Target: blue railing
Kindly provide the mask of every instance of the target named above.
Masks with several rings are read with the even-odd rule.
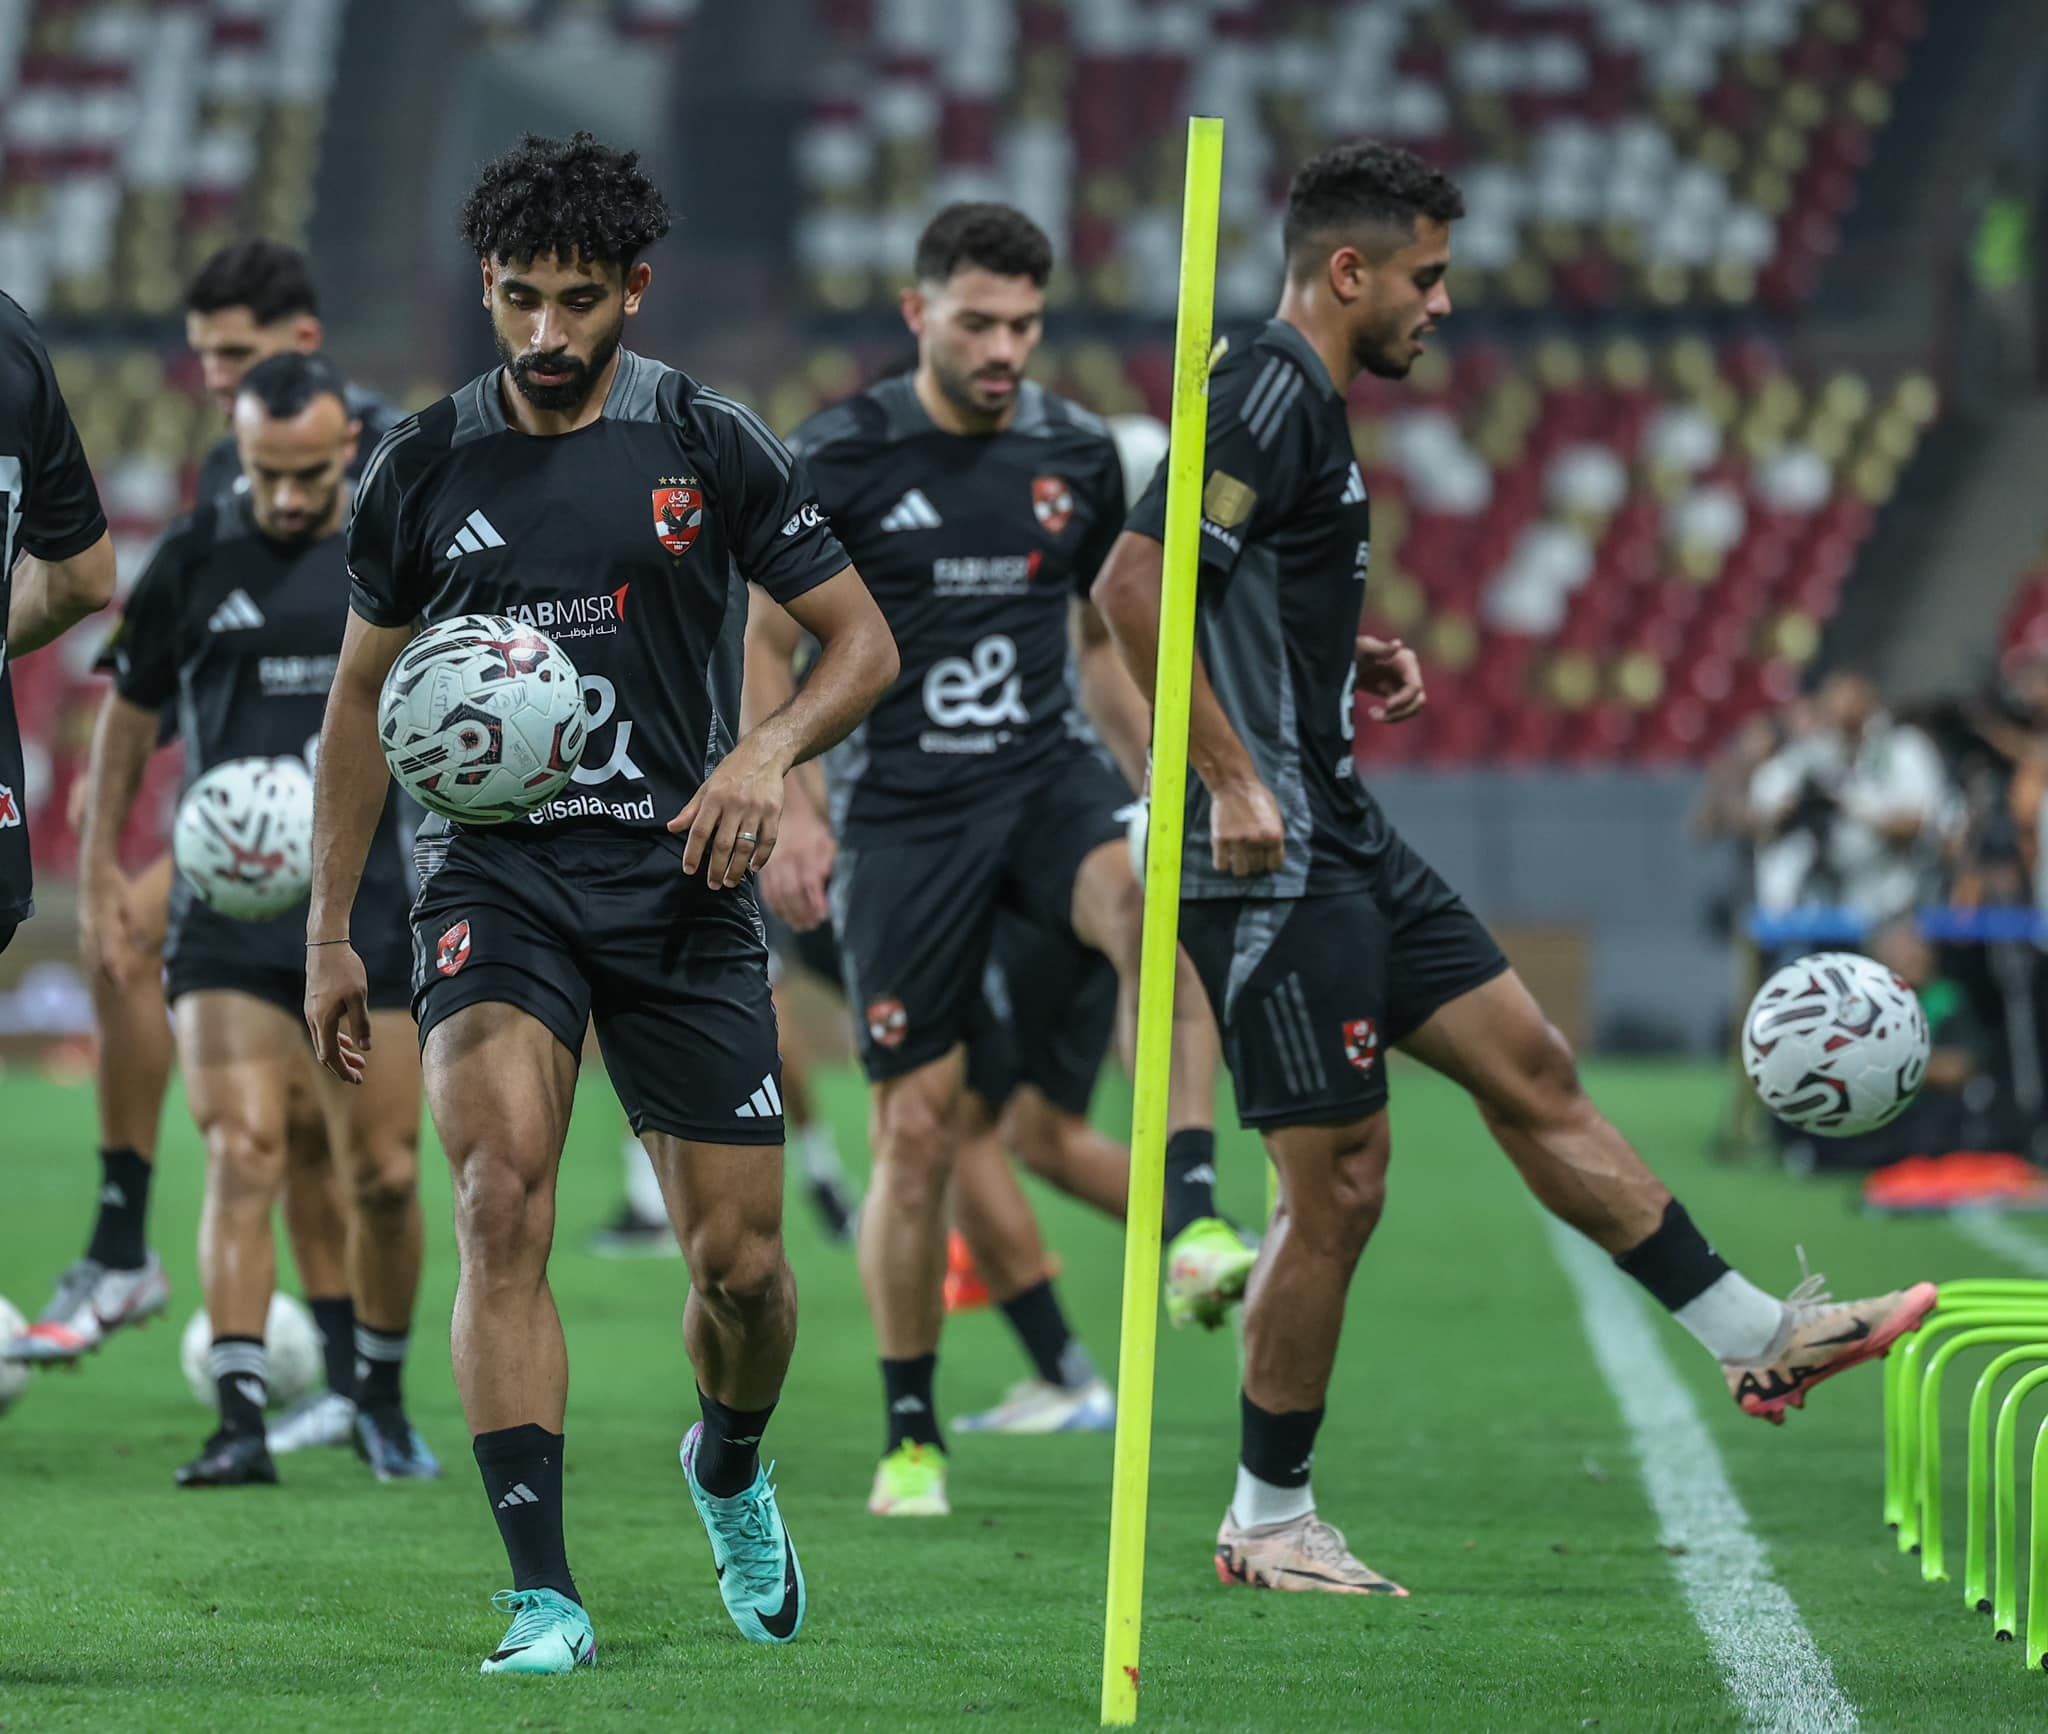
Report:
[[[1931,941],[1950,943],[2048,943],[2048,916],[2031,907],[2009,906],[1966,909],[1930,908],[1919,911],[1916,918],[1922,934]],[[1818,907],[1776,913],[1752,912],[1748,919],[1748,935],[1761,949],[1774,950],[1795,946],[1858,945],[1866,938],[1872,924],[1867,918],[1849,909]]]

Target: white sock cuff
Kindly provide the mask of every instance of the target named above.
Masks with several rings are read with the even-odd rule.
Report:
[[[1311,1483],[1305,1482],[1297,1487],[1283,1487],[1261,1480],[1240,1462],[1231,1510],[1232,1518],[1240,1528],[1256,1528],[1294,1521],[1313,1513],[1315,1502]]]

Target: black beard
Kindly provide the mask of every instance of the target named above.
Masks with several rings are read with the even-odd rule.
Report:
[[[1411,370],[1413,362],[1394,363],[1375,345],[1368,342],[1361,342],[1353,347],[1354,359],[1363,370],[1379,378],[1391,380],[1405,379]]]
[[[598,379],[620,347],[623,321],[595,343],[591,358],[586,362],[563,354],[543,356],[528,354],[513,355],[500,335],[496,337],[497,347],[516,390],[537,409],[565,414],[579,410],[587,403]],[[568,367],[570,376],[558,383],[537,384],[530,376],[532,370],[545,364],[549,370]]]
[[[992,427],[999,423],[1009,406],[1003,405],[992,407],[981,401],[974,393],[972,377],[951,372],[934,364],[933,374],[941,392],[968,423]],[[1010,403],[1015,402],[1014,392]]]

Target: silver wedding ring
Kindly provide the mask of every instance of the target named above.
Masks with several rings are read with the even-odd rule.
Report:
[[[752,843],[758,840],[757,834],[752,833],[742,832],[736,834],[736,841]]]

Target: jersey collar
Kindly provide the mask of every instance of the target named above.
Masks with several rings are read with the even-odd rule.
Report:
[[[1313,383],[1319,386],[1326,396],[1341,397],[1322,358],[1301,332],[1286,320],[1275,318],[1267,323],[1258,341],[1283,349],[1295,359]]]

